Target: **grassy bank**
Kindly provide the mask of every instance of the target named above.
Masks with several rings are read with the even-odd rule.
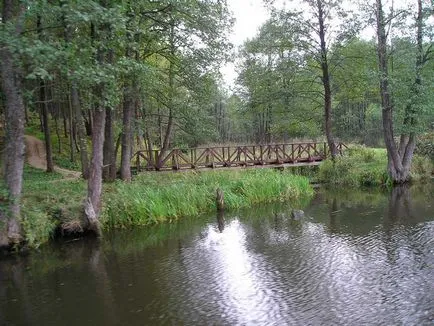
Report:
[[[220,188],[224,193],[225,207],[229,209],[236,209],[262,203],[277,201],[299,200],[313,195],[313,191],[307,178],[269,169],[238,171],[215,171],[196,173],[159,174],[151,173],[141,175],[131,184],[117,182],[113,190],[105,194],[104,224],[109,228],[136,225],[146,225],[170,221],[187,216],[196,216],[205,212],[216,210],[216,189]]]
[[[242,171],[221,171],[174,173],[146,173],[136,176],[135,180],[129,184],[119,181],[104,185],[103,194],[103,211],[101,219],[102,225],[105,229],[124,228],[141,225],[150,225],[172,221],[185,217],[196,217],[203,213],[216,210],[215,198],[217,188],[223,189],[226,208],[230,210],[267,202],[280,201],[294,201],[310,199],[313,194],[308,178],[268,169]],[[22,222],[28,244],[34,247],[49,240],[56,229],[66,232],[81,232],[86,228],[82,217],[82,202],[86,193],[86,183],[82,180],[66,180],[58,173],[47,174],[43,171],[26,166],[24,175],[23,206]]]
[[[196,217],[203,213],[216,211],[216,189],[220,188],[224,193],[225,205],[228,210],[237,209],[263,203],[278,201],[288,201],[292,207],[304,199],[310,200],[313,192],[308,179],[333,185],[357,187],[366,186],[383,186],[389,184],[386,171],[387,159],[385,149],[372,149],[359,146],[352,146],[343,157],[338,157],[335,162],[326,161],[316,170],[289,170],[282,172],[270,169],[195,172],[175,173],[144,173],[136,176],[134,181],[129,184],[118,181],[104,185],[103,196],[102,227],[106,229],[151,225],[172,221],[186,217]],[[86,194],[86,182],[82,180],[68,180],[58,173],[49,174],[26,166],[24,171],[23,218],[22,222],[29,246],[36,246],[47,241],[56,229],[67,232],[81,232],[87,227],[82,218],[82,202]],[[413,180],[428,180],[432,170],[432,164],[429,159],[415,155],[412,171]],[[309,177],[293,175],[289,172],[306,173]],[[0,195],[6,195],[3,190]]]
[[[350,186],[354,187],[377,186],[385,186],[391,184],[387,172],[387,154],[385,149],[373,148],[369,148],[357,145],[352,145],[345,151],[344,155],[336,158],[334,162],[330,160],[323,162],[320,166],[317,177],[319,182],[334,185]],[[415,155],[413,159],[411,170],[411,177],[413,181],[418,181],[429,180],[433,169],[432,162],[426,156]]]

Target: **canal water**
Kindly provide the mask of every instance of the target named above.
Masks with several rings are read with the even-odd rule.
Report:
[[[207,216],[200,219],[185,219],[179,223],[151,228],[119,231],[106,235],[103,240],[87,239],[73,239],[45,247],[25,257],[8,258],[0,261],[0,325],[434,325],[434,188],[432,184],[417,188],[396,188],[393,192],[320,190],[315,198],[304,209],[304,217],[292,218],[293,202],[261,206],[220,216]]]

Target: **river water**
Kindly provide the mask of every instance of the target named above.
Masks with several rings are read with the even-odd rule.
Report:
[[[291,218],[291,203],[262,206],[227,214],[217,222],[217,216],[207,216],[200,219],[185,219],[180,223],[145,229],[119,231],[107,235],[100,241],[93,239],[73,239],[45,247],[27,256],[0,260],[0,325],[297,325],[434,325],[434,186],[429,185],[413,189],[397,188],[392,193],[321,190],[305,209],[305,216],[298,219]]]

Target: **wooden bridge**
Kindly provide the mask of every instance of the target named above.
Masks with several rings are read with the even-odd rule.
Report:
[[[328,144],[324,142],[307,142],[305,143],[293,143],[260,145],[228,146],[195,148],[177,149],[172,149],[162,154],[160,150],[141,150],[136,152],[133,156],[132,166],[137,172],[144,171],[178,170],[195,169],[218,168],[253,167],[282,167],[297,166],[318,165],[329,156]],[[341,155],[346,146],[340,142],[335,144],[338,151]]]

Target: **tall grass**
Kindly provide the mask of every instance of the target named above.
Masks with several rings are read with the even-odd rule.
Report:
[[[111,228],[127,227],[133,225],[149,225],[178,219],[187,216],[194,216],[216,209],[215,199],[217,187],[224,191],[225,207],[229,209],[236,209],[261,203],[277,201],[297,200],[314,194],[307,178],[277,171],[263,169],[265,170],[233,171],[217,171],[198,173],[158,174],[150,173],[141,175],[131,184],[117,182],[111,192],[106,192],[104,200],[104,206],[103,222],[106,227]]]
[[[321,164],[318,176],[321,182],[336,185],[359,186],[378,186],[390,184],[390,181],[387,172],[387,155],[385,149],[378,149],[363,147],[365,146],[352,145],[346,152],[344,156],[335,158],[335,162],[328,160]],[[418,181],[429,180],[433,170],[433,165],[429,158],[418,155],[414,155],[411,170],[411,177],[413,181]]]
[[[331,160],[327,160],[320,165],[318,177],[321,182],[334,185],[355,186],[379,186],[388,184],[387,165],[387,157],[385,149],[375,149],[354,145],[349,147],[344,156],[340,156],[336,157],[334,162]]]

